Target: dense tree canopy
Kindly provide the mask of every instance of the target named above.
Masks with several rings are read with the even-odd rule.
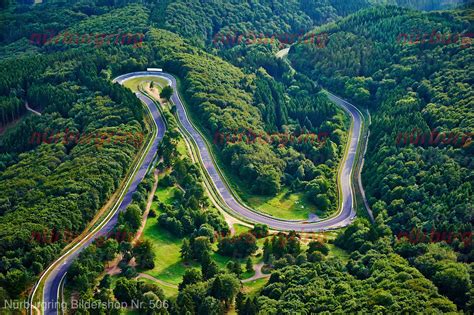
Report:
[[[242,41],[251,40],[260,36],[281,38],[282,41],[291,42],[295,41],[314,25],[334,20],[339,16],[343,16],[362,8],[369,6],[369,1],[365,0],[346,1],[336,0],[303,0],[269,1],[264,0],[252,1],[247,0],[242,1],[217,0],[205,2],[195,0],[189,1],[181,0],[177,1],[163,1],[163,4],[156,6],[152,13],[152,20],[156,21],[159,26],[181,35],[198,45],[213,44],[217,46],[222,45],[231,45],[239,40],[239,36],[243,37]]]
[[[3,115],[2,124],[23,114],[25,101],[42,112],[42,116],[28,115],[1,136],[0,147],[0,255],[3,262],[0,268],[0,286],[13,288],[12,297],[23,291],[36,275],[44,269],[59,252],[62,247],[85,228],[86,224],[113,194],[128,171],[132,161],[148,134],[143,118],[143,107],[133,93],[111,82],[108,77],[103,76],[109,56],[102,51],[95,51],[87,47],[83,49],[4,60],[0,62],[0,105]],[[20,107],[10,107],[16,104]]]
[[[396,233],[420,229],[428,233],[464,233],[472,231],[473,211],[472,145],[471,141],[474,116],[472,109],[472,57],[473,47],[459,38],[456,43],[452,34],[466,34],[472,31],[471,19],[461,11],[427,13],[394,7],[378,7],[365,10],[350,16],[335,24],[322,27],[314,32],[325,32],[329,34],[325,49],[316,49],[303,45],[293,46],[289,56],[296,68],[307,74],[329,88],[351,99],[361,107],[368,107],[372,114],[372,121],[365,166],[362,176],[370,203],[377,214],[386,210],[389,224]],[[472,243],[466,245],[461,242],[451,244],[462,253],[461,260],[472,261]],[[400,34],[408,33],[412,43],[400,39]]]
[[[466,67],[472,47],[460,43],[410,44],[400,42],[398,35],[413,32],[414,27],[424,27],[418,32],[430,34],[434,28],[445,34],[469,32],[468,23],[463,14],[455,11],[456,18],[440,13],[427,14],[393,7],[369,9],[315,30],[316,34],[328,33],[328,37],[322,48],[301,43],[291,48],[289,57],[295,67],[329,89],[347,97],[362,107],[369,107],[372,114],[371,135],[363,179],[377,218],[378,232],[364,225],[352,225],[337,241],[338,245],[351,251],[360,251],[360,256],[353,254],[347,266],[349,273],[364,281],[371,278],[371,272],[383,272],[383,263],[402,264],[413,275],[421,279],[421,274],[412,267],[418,268],[432,283],[425,279],[420,281],[430,282],[430,294],[437,291],[453,300],[461,308],[468,309],[472,279],[469,275],[470,266],[456,261],[472,261],[472,242],[461,236],[448,243],[460,253],[455,254],[448,248],[450,260],[432,257],[429,250],[410,241],[404,245],[396,244],[396,252],[408,259],[408,263],[395,254],[377,236],[390,235],[390,230],[384,223],[385,219],[394,232],[408,232],[415,228],[442,233],[469,233],[472,229],[472,181],[470,177],[472,146],[455,145],[443,139],[429,143],[429,133],[424,142],[401,145],[396,140],[399,135],[417,138],[409,133],[417,127],[423,135],[430,131],[470,135],[472,123],[472,111],[468,111],[471,91],[468,84],[473,67]],[[456,309],[452,303],[436,294],[428,305],[401,305],[392,299],[411,295],[412,289],[403,292],[396,290],[393,296],[383,288],[373,287],[368,295],[367,310],[376,307],[409,310],[436,308],[444,312]],[[296,284],[288,284],[287,274],[282,280],[292,298],[280,302],[280,289],[275,297],[262,293],[278,301],[282,306],[273,308],[273,302],[261,297],[255,301],[247,299],[248,309],[253,306],[264,312],[281,312],[289,308],[299,311],[304,308],[314,312],[322,310],[312,308],[309,299],[297,304],[294,293]],[[264,259],[280,269],[294,261],[305,262],[304,258],[293,260],[288,256],[280,258],[285,251],[287,239],[280,236],[279,241],[267,242],[264,247]],[[327,185],[324,180],[314,180],[307,188],[317,197],[320,190],[324,195]],[[306,255],[309,262],[325,261],[324,256],[314,251]],[[370,261],[376,263],[376,268],[361,267]],[[278,125],[278,115],[266,121]],[[399,269],[392,276],[397,279],[403,279]],[[294,280],[305,279],[303,275],[297,274]],[[435,257],[442,251],[434,247]],[[398,281],[392,281],[391,286],[398,287]],[[294,274],[294,268],[288,267],[290,275]],[[276,107],[268,112],[279,113]],[[450,169],[440,173],[441,167]],[[346,305],[342,308],[346,311],[351,308]],[[310,288],[304,288],[301,292],[308,292]],[[355,305],[365,305],[357,301]],[[275,245],[277,255],[273,254]]]
[[[215,233],[227,235],[229,228],[206,197],[199,168],[178,153],[177,144],[180,139],[172,113],[165,112],[169,128],[159,152],[168,175],[159,184],[177,188],[173,204],[160,203],[158,225],[183,238],[182,257],[202,268],[186,271],[172,313],[219,314],[230,307],[235,297],[239,314],[313,312],[446,312],[472,309],[472,242],[466,241],[465,234],[472,231],[472,125],[472,47],[464,41],[423,42],[423,33],[435,38],[455,34],[472,33],[472,19],[466,11],[424,13],[396,7],[375,7],[349,15],[374,3],[387,3],[430,10],[447,7],[447,1],[415,0],[348,1],[344,0],[230,1],[166,1],[152,2],[85,0],[41,4],[30,7],[14,4],[2,11],[0,42],[0,128],[8,127],[0,139],[0,298],[17,298],[60,252],[64,245],[80,233],[118,187],[148,135],[141,104],[130,91],[109,81],[116,75],[156,65],[177,75],[193,119],[209,139],[226,139],[212,144],[230,172],[240,178],[251,193],[272,195],[286,188],[293,192],[305,192],[309,200],[328,213],[337,206],[336,169],[346,141],[347,117],[321,92],[321,85],[372,111],[371,132],[363,178],[376,219],[375,226],[359,220],[342,232],[334,243],[351,254],[346,262],[331,256],[332,246],[318,242],[302,243],[296,232],[274,235],[263,242],[263,260],[275,272],[260,293],[247,298],[240,291],[241,262],[227,264],[230,272],[221,271],[211,256],[214,245],[224,255],[252,256],[256,249],[256,237],[268,236],[265,227],[256,227],[251,234],[223,238],[216,246]],[[139,226],[152,181],[148,177],[138,188],[131,205],[120,215],[116,233],[127,237],[120,241],[102,238],[83,251],[69,271],[69,285],[80,292],[83,299],[94,301],[164,301],[163,291],[156,286],[129,279],[137,275],[135,268],[127,265],[134,256],[139,268],[154,268],[153,244],[145,241],[133,246],[129,241]],[[76,34],[107,34],[126,33],[147,34],[136,43],[93,42],[86,45],[54,44],[32,41],[38,33],[49,39],[65,31]],[[396,240],[392,234],[403,235],[414,230],[462,233],[447,244]],[[110,277],[100,277],[106,263],[121,253],[123,276],[112,284]],[[275,51],[295,41],[288,56],[297,73],[285,60],[274,56]],[[317,142],[289,141],[308,134],[317,135]],[[42,112],[40,117],[27,112],[25,103]],[[453,141],[453,134],[462,136],[461,145]],[[319,38],[315,44],[304,39]]]

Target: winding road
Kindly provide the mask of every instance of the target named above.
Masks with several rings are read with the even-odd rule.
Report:
[[[339,212],[331,218],[317,221],[291,220],[285,220],[273,217],[253,210],[236,200],[218,170],[204,138],[196,129],[190,121],[185,108],[179,96],[176,79],[171,75],[161,72],[148,72],[144,71],[130,73],[118,77],[113,81],[121,84],[125,81],[135,77],[152,76],[166,79],[174,89],[172,100],[176,106],[178,119],[182,125],[191,136],[197,146],[202,163],[212,182],[230,214],[254,223],[267,224],[271,229],[280,230],[291,230],[311,232],[322,231],[343,227],[351,223],[356,215],[351,176],[355,163],[356,154],[362,130],[362,115],[356,107],[332,94],[328,93],[330,99],[347,112],[352,118],[350,137],[344,158],[339,173],[339,182],[341,186],[342,203]],[[118,203],[103,222],[86,237],[70,249],[47,269],[33,289],[30,301],[33,301],[34,295],[40,284],[44,281],[43,300],[44,313],[49,315],[58,313],[57,303],[62,283],[71,264],[81,251],[94,241],[98,237],[106,235],[111,231],[117,222],[119,212],[123,211],[131,202],[134,191],[143,178],[153,160],[159,144],[163,137],[166,127],[158,109],[152,100],[143,94],[138,92],[137,97],[146,104],[157,126],[157,133],[151,147],[138,170],[122,201]],[[31,307],[31,313],[35,313]]]
[[[175,93],[172,96],[172,100],[176,107],[178,119],[182,125],[191,136],[198,148],[202,164],[209,175],[215,187],[230,213],[253,223],[259,223],[268,225],[271,229],[288,231],[293,230],[305,232],[313,232],[334,229],[346,226],[352,222],[356,215],[352,185],[352,171],[355,166],[356,154],[362,130],[362,115],[356,107],[349,103],[330,93],[328,93],[329,98],[348,113],[352,119],[350,138],[346,149],[347,151],[340,169],[338,178],[341,188],[342,203],[339,212],[333,217],[326,219],[320,219],[311,221],[305,220],[286,220],[277,218],[251,209],[236,199],[218,170],[206,142],[201,134],[194,126],[191,122],[178,92],[176,79],[172,75],[162,72],[152,72],[145,71],[141,72],[135,72],[124,75],[118,78],[125,79],[129,79],[135,77],[158,77],[166,79],[173,88]]]
[[[43,308],[44,314],[50,315],[58,313],[58,306],[60,306],[58,300],[61,285],[71,264],[78,255],[97,238],[101,236],[105,236],[111,232],[117,223],[119,213],[125,210],[132,200],[132,196],[138,185],[144,178],[150,165],[153,161],[159,145],[166,131],[166,125],[158,109],[152,100],[146,96],[140,93],[136,93],[137,97],[147,106],[156,125],[157,131],[149,149],[141,164],[136,166],[137,170],[134,177],[129,179],[130,184],[128,190],[122,192],[123,199],[119,200],[107,217],[104,222],[95,229],[86,237],[69,250],[51,265],[43,275],[35,286],[29,302],[34,301],[34,296],[41,282],[44,281],[43,296]],[[118,77],[115,81],[122,84],[125,79],[123,80]],[[35,313],[31,308],[30,313]]]

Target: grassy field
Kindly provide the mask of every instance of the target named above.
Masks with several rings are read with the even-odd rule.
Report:
[[[144,278],[139,278],[139,280],[144,282],[147,283],[158,285],[163,291],[167,299],[168,298],[175,298],[178,294],[178,289],[176,288],[171,287],[163,285],[152,280]]]
[[[148,218],[145,228],[142,235],[142,238],[150,240],[153,244],[155,255],[156,253],[155,264],[155,268],[153,269],[144,271],[144,273],[148,274],[160,280],[176,285],[180,283],[185,271],[188,266],[186,266],[180,256],[180,250],[182,242],[182,239],[177,238],[167,231],[159,227],[157,223],[157,218]]]
[[[186,144],[183,138],[178,142],[177,146],[177,150],[179,153],[179,154],[188,156],[188,157],[190,156],[188,152]]]
[[[275,196],[261,196],[246,194],[247,193],[242,194],[243,199],[256,210],[266,213],[279,218],[288,219],[302,219],[300,220],[308,219],[310,214],[315,214],[321,216],[324,214],[315,207],[307,198],[303,192],[293,193],[289,192],[289,189],[285,188]]]
[[[169,84],[168,83],[165,79],[154,77],[136,77],[125,81],[123,85],[128,88],[132,90],[133,92],[137,92],[139,84],[143,82],[144,81],[152,81],[157,83],[157,85],[165,86]]]
[[[349,253],[342,249],[338,247],[333,244],[327,244],[330,250],[328,256],[329,257],[337,257],[341,259],[344,263],[347,263],[349,259],[350,255]]]
[[[223,162],[220,157],[220,154],[213,144],[211,150],[215,157],[217,164],[222,171],[232,189],[247,205],[253,209],[282,219],[297,220],[303,220],[308,219],[310,214],[315,214],[321,217],[327,216],[329,214],[326,214],[317,209],[307,198],[303,192],[293,193],[287,188],[283,188],[276,196],[267,196],[252,194],[245,183],[229,170],[229,169]],[[209,143],[212,143],[212,139],[206,137]]]
[[[249,296],[253,297],[254,296],[264,287],[268,280],[269,279],[263,278],[249,282],[245,283],[244,282],[243,291]]]
[[[164,187],[158,186],[156,190],[155,194],[159,199],[161,202],[166,203],[170,203],[172,200],[174,196],[174,193],[180,188],[174,187]],[[159,180],[165,175],[161,174],[159,178]],[[158,206],[154,205],[155,209]]]
[[[150,216],[147,220],[142,236],[143,239],[147,239],[152,242],[156,256],[155,261],[155,268],[151,270],[147,270],[143,272],[161,280],[176,285],[180,283],[185,272],[186,268],[195,267],[200,267],[196,262],[186,263],[181,259],[180,254],[182,239],[176,237],[164,229],[159,227],[157,223],[157,217],[152,218]],[[158,186],[155,194],[162,203],[169,203],[173,202],[174,194],[178,188],[174,187],[162,187]],[[232,258],[223,256],[217,253],[217,241],[213,245],[213,252],[211,256],[213,260],[217,263],[220,268],[225,268],[227,264]],[[158,203],[154,202],[152,207],[156,212],[158,217],[160,212],[158,209]],[[244,269],[245,260],[240,260],[241,264]],[[161,174],[160,177],[162,177],[166,174]]]
[[[155,262],[155,268],[143,272],[161,280],[176,285],[180,283],[185,272],[186,268],[195,267],[201,267],[196,262],[186,263],[181,259],[180,254],[182,239],[176,237],[167,231],[159,227],[157,223],[157,217],[148,219],[142,235],[142,239],[148,239],[153,243],[154,251],[156,255]],[[217,253],[217,241],[213,245],[213,252],[211,256],[214,261],[218,264],[219,268],[224,269],[229,261],[240,261],[243,271],[245,271],[245,267],[246,259],[235,259],[231,257],[223,256]],[[165,198],[171,193],[168,192],[177,188],[166,188],[157,193],[161,200],[172,200]],[[258,257],[251,257],[255,265],[262,260],[261,255]],[[244,279],[253,276],[254,272],[245,272],[242,277]],[[157,206],[155,202],[153,206],[156,210]],[[163,289],[169,289],[163,286]]]
[[[248,232],[252,229],[248,227],[240,224],[235,224],[233,225],[235,232],[235,234],[238,235],[243,233]]]

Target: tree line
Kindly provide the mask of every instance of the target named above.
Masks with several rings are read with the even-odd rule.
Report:
[[[470,18],[460,11],[426,13],[395,7],[377,7],[361,11],[335,24],[316,29],[315,33],[323,31],[329,34],[325,48],[317,51],[302,45],[292,47],[289,56],[294,66],[330,89],[352,100],[360,107],[369,109],[372,116],[366,161],[362,176],[369,202],[375,214],[386,218],[388,224],[395,233],[414,230],[472,233],[473,180],[470,175],[472,171],[472,146],[458,146],[452,141],[436,142],[425,139],[424,143],[401,145],[397,142],[397,134],[416,129],[422,135],[471,134],[474,116],[469,104],[472,91],[468,66],[473,47],[460,48],[456,43],[405,45],[397,42],[397,36],[409,29],[419,28],[421,32],[430,32],[435,29],[450,33],[469,31]],[[434,277],[434,270],[427,273],[419,269],[436,284],[441,292],[454,300],[460,308],[467,309],[466,291],[456,296],[451,294],[459,289],[449,289],[440,280],[443,276]],[[450,246],[456,251],[455,261],[470,263],[474,260],[472,242],[450,242]],[[464,274],[469,265],[458,264],[460,283],[467,283],[467,291],[472,285],[472,280]],[[427,249],[405,253],[414,266],[421,266],[415,263]],[[445,269],[438,265],[439,273],[453,273],[452,269]]]

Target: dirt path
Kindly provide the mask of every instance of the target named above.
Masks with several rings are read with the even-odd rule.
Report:
[[[154,184],[149,196],[148,199],[145,211],[142,218],[142,223],[135,236],[132,242],[134,244],[138,241],[142,234],[145,227],[148,215],[152,205],[154,196],[158,185],[158,179],[159,171],[155,169],[154,176]]]
[[[155,170],[154,175],[154,184],[147,201],[146,209],[142,217],[142,223],[140,227],[137,231],[132,241],[132,244],[136,244],[142,234],[146,224],[147,219],[153,200],[157,188],[158,182],[158,174],[159,174],[158,170]],[[122,259],[122,255],[120,254],[111,262],[109,262],[106,268],[106,273],[112,276],[113,275],[119,274],[122,270],[117,266]]]
[[[262,268],[264,265],[264,263],[262,261],[261,263],[254,265],[254,267],[255,275],[249,278],[242,280],[243,283],[250,282],[259,279],[263,278],[267,278],[271,276],[270,274],[265,274],[262,272]]]
[[[144,273],[140,273],[138,277],[136,278],[145,278],[149,280],[153,281],[164,286],[177,289],[178,287],[177,285],[166,282],[162,280],[156,278],[150,275]]]
[[[35,110],[30,107],[29,108],[28,102],[25,102],[25,106],[27,110],[35,114],[36,115],[40,116],[43,115],[39,112]]]
[[[276,57],[282,59],[280,58],[284,58],[288,55],[290,48],[285,48],[281,50],[276,53]]]

